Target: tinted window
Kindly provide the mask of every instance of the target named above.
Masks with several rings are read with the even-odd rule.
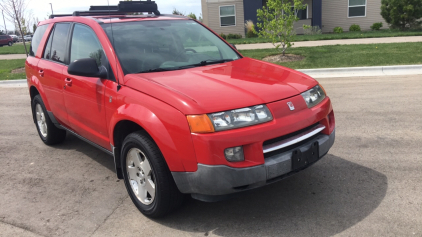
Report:
[[[96,59],[98,66],[102,65],[106,65],[105,55],[100,43],[96,35],[92,29],[86,26],[80,24],[76,24],[73,32],[71,44],[71,49],[70,62],[80,59],[87,58],[92,58]]]
[[[29,55],[31,56],[35,56],[36,53],[42,38],[44,34],[48,27],[48,24],[40,26],[36,29],[36,30],[32,39],[32,42],[31,42]]]
[[[45,49],[44,48],[43,58],[48,59],[50,59],[51,53],[50,54],[51,50],[51,46],[52,40],[54,33],[54,28],[53,28],[49,36]]]
[[[59,23],[57,24],[56,24],[54,29],[50,35],[49,39],[47,43],[47,47],[44,53],[44,57],[47,59],[50,59],[57,62],[64,63],[66,50],[66,45],[70,24],[68,23]]]

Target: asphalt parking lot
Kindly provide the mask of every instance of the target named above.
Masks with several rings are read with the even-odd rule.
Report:
[[[30,114],[30,104],[27,88],[0,88],[0,236],[333,236],[422,236],[422,76],[409,76],[319,79],[333,102],[336,118],[336,142],[326,157],[313,166],[301,173],[272,185],[246,193],[238,198],[216,203],[205,203],[190,199],[175,213],[162,219],[154,220],[145,217],[135,208],[127,194],[123,182],[116,179],[112,157],[68,134],[66,143],[52,147],[45,146],[39,138]]]

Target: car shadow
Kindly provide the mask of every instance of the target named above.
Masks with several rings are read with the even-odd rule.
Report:
[[[112,156],[97,148],[93,146],[73,135],[68,132],[67,133],[65,141],[65,142],[62,143],[57,145],[54,145],[55,148],[65,150],[72,150],[83,153],[84,154],[113,172],[115,172],[115,168],[113,156]]]
[[[171,228],[188,232],[204,233],[204,237],[214,234],[222,236],[329,236],[340,233],[356,224],[372,213],[379,205],[384,198],[388,187],[388,181],[386,176],[379,172],[333,155],[328,154],[313,166],[295,175],[270,185],[240,194],[236,197],[228,200],[212,203],[203,202],[188,198],[182,207],[173,213],[161,219],[153,219],[157,223]],[[54,147],[61,149],[79,151],[111,171],[115,172],[113,158],[100,150],[72,135],[68,134],[65,142]]]
[[[191,199],[179,210],[163,219],[156,220],[161,224],[175,229],[192,232],[204,232],[205,236],[213,234],[221,236],[330,236],[344,231],[362,220],[377,208],[385,196],[388,185],[387,178],[384,174],[333,155],[328,154],[316,164],[300,173],[271,185],[248,192],[230,200],[214,203],[206,203]]]

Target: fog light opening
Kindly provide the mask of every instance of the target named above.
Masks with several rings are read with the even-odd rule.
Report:
[[[241,146],[237,146],[239,147],[234,147],[225,149],[225,158],[230,162],[235,162],[244,161],[244,156],[243,147]]]

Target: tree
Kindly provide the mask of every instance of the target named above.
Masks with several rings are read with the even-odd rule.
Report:
[[[402,30],[408,28],[412,28],[417,27],[421,25],[420,19],[422,18],[422,0],[381,0],[381,14],[385,21],[390,24],[392,28],[398,28]]]
[[[172,14],[175,15],[179,15],[184,16],[185,14],[179,11],[175,8],[174,7]]]
[[[37,28],[37,24],[34,23],[33,26],[33,32],[34,34]]]
[[[257,14],[258,20],[257,26],[259,29],[258,35],[265,38],[270,39],[272,43],[275,47],[277,51],[280,51],[280,46],[283,57],[285,55],[285,51],[293,45],[292,42],[294,38],[295,34],[294,27],[294,23],[300,19],[297,16],[298,11],[306,8],[306,5],[303,4],[303,0],[268,0],[267,5],[262,8],[257,10]]]
[[[191,14],[190,12],[187,16],[195,20],[197,20],[197,19],[195,14],[191,12]]]
[[[23,39],[24,35],[22,29],[23,26],[22,21],[25,17],[26,11],[27,13],[26,8],[27,6],[25,0],[2,0],[0,3],[0,9],[4,11],[4,13],[9,21],[14,24],[17,23],[22,39],[26,53],[27,57],[28,56],[28,52],[24,38]]]

